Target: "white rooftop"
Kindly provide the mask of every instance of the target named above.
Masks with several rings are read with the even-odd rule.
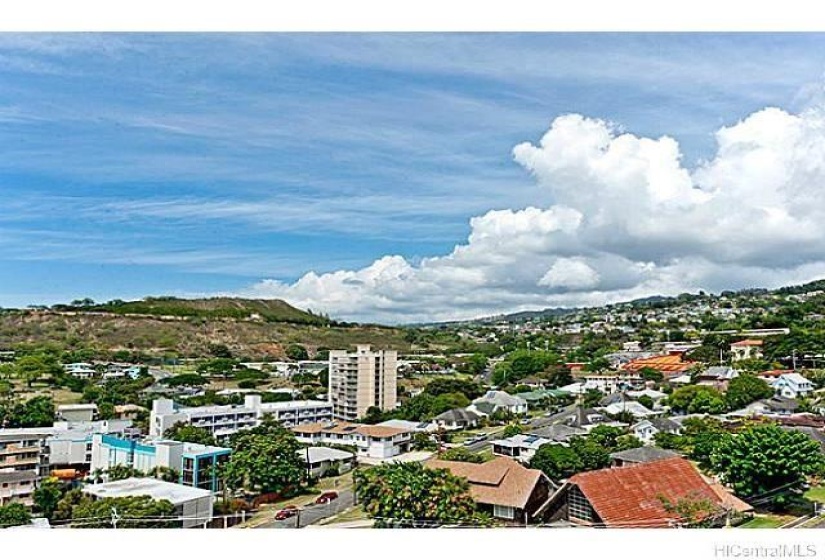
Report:
[[[808,379],[801,375],[797,373],[786,373],[788,374],[783,374],[778,377],[780,378],[798,385],[800,384],[811,383]]]
[[[332,448],[315,446],[297,450],[296,454],[306,460],[308,455],[309,459],[308,462],[313,464],[325,461],[331,461],[348,460],[354,457],[352,453]]]
[[[212,496],[211,491],[168,482],[153,478],[129,478],[122,480],[100,484],[86,485],[82,492],[101,498],[148,496],[157,500],[166,499],[176,506],[189,501]]]
[[[58,405],[57,410],[60,411],[83,410],[97,410],[97,405],[92,403],[83,403],[81,404],[68,404]]]
[[[313,400],[297,400],[293,401],[288,401],[267,403],[263,403],[261,406],[262,410],[279,410],[301,408],[313,408],[321,406],[331,406],[331,403],[327,401]]]

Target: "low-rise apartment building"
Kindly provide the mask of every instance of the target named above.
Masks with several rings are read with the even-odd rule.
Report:
[[[355,447],[358,456],[381,460],[390,459],[410,450],[413,432],[406,429],[386,426],[368,425],[338,421],[301,425],[291,428],[300,442],[315,445],[338,445]]]
[[[0,502],[17,501],[31,504],[31,495],[39,481],[57,469],[73,469],[79,474],[88,473],[91,461],[91,439],[93,433],[113,433],[124,437],[130,433],[131,421],[112,420],[92,422],[55,422],[51,427],[0,429]]]
[[[179,482],[184,485],[209,490],[213,492],[220,490],[216,467],[229,459],[232,449],[185,442],[162,440],[137,442],[101,434],[97,434],[92,437],[91,457],[91,471],[105,471],[117,465],[127,466],[147,474],[156,467],[164,467],[174,469],[179,475]]]
[[[28,505],[32,504],[32,497],[36,484],[43,472],[47,470],[48,466],[46,453],[48,432],[21,429],[23,430],[0,430],[0,505],[12,501],[18,501]]]
[[[243,405],[230,405],[195,407],[179,407],[170,399],[156,399],[153,403],[150,419],[149,436],[163,438],[164,433],[175,424],[181,422],[206,429],[217,437],[229,436],[240,430],[258,426],[267,414],[287,427],[332,420],[332,404],[325,401],[314,401],[310,400],[263,403],[260,395],[246,395]]]

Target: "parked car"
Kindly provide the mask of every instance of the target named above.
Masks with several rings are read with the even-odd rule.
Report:
[[[315,504],[325,504],[330,502],[338,498],[338,493],[335,491],[328,491],[323,493],[315,500]]]
[[[277,520],[284,520],[293,517],[299,513],[299,508],[294,505],[287,505],[276,513],[275,518]]]
[[[465,445],[470,445],[485,441],[488,437],[485,435],[480,435],[471,438],[465,441]]]

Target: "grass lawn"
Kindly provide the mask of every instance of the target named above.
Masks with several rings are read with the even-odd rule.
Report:
[[[739,526],[741,528],[750,528],[754,529],[765,528],[777,528],[794,519],[792,516],[770,515],[760,515]]]
[[[819,485],[811,488],[804,493],[804,497],[811,501],[822,503],[825,503],[825,485]]]
[[[492,451],[492,447],[488,446],[480,452],[476,453],[483,458],[484,462],[486,462],[491,460],[496,457],[495,456]]]

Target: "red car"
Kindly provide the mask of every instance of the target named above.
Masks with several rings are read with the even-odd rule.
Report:
[[[334,491],[323,492],[315,501],[315,504],[325,504],[330,502],[338,498],[338,493]]]
[[[275,518],[277,520],[284,520],[293,517],[299,513],[299,507],[292,505],[288,505],[276,513]]]

